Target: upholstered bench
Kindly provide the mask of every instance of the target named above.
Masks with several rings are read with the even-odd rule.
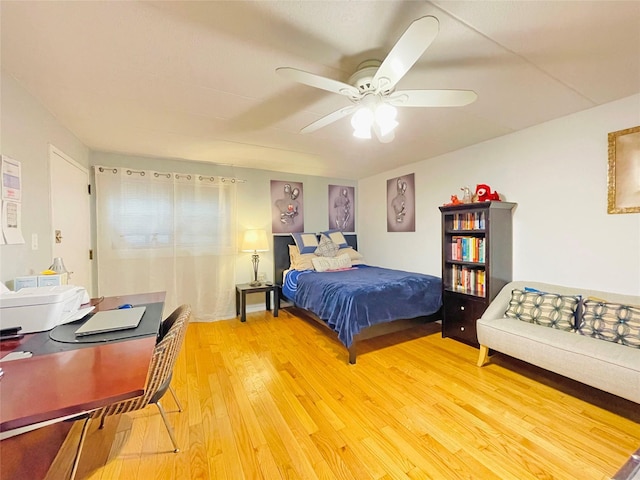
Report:
[[[477,323],[477,335],[480,346],[479,367],[487,362],[489,348],[635,402],[640,404],[640,297],[533,282],[518,281],[507,284],[495,298]]]

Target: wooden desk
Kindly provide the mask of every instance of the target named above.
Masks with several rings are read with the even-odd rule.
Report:
[[[155,335],[110,343],[90,344],[73,350],[33,356],[29,358],[1,363],[5,375],[0,380],[0,432],[32,427],[41,424],[45,425],[120,401],[143,394],[150,361],[156,341]],[[164,302],[165,292],[106,298],[95,306],[97,311],[113,309],[124,303],[139,304]],[[0,453],[4,479],[6,463],[12,457],[11,452],[19,452],[32,443],[31,438],[38,432],[31,432],[1,441]],[[27,334],[22,340],[1,342],[0,358],[13,350],[20,350],[22,345],[33,339],[36,334]],[[30,461],[35,461],[33,448],[31,448]],[[158,318],[159,325],[163,318]]]
[[[30,358],[1,363],[5,374],[0,380],[0,433],[58,418],[76,414],[102,407],[114,402],[141,395],[143,392],[150,360],[156,340],[155,335],[112,343],[94,344],[68,351],[42,355],[35,355]],[[124,303],[140,304],[164,301],[164,293],[108,298],[96,305],[96,310],[108,310]],[[15,343],[14,350],[27,342],[34,334],[30,334]],[[158,318],[159,325],[163,318]]]

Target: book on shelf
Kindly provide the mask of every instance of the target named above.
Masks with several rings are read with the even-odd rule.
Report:
[[[453,219],[452,230],[484,230],[486,225],[485,212],[479,212],[457,213],[453,215]]]
[[[472,268],[465,266],[453,265],[450,267],[451,273],[451,281],[452,289],[459,292],[484,297],[485,295],[485,283],[486,275],[483,269]]]
[[[476,237],[464,236],[453,236],[451,239],[451,259],[455,261],[462,261],[469,262],[484,263],[485,259],[485,239]]]

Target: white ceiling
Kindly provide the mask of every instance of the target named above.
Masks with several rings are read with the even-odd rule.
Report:
[[[13,76],[89,148],[95,150],[184,159],[298,173],[356,179],[438,155],[640,92],[640,1],[282,1],[141,2],[1,1],[1,69]],[[453,108],[400,108],[395,141],[388,144],[353,138],[348,117],[308,135],[298,130],[325,115],[351,103],[344,97],[289,81],[274,73],[277,67],[290,66],[346,82],[362,61],[373,58],[382,60],[413,19],[432,14],[440,20],[440,34],[396,88],[403,89],[473,89],[480,96],[474,104]]]

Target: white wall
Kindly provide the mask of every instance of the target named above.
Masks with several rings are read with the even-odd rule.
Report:
[[[460,187],[486,183],[517,205],[514,212],[514,279],[539,281],[636,295],[640,295],[640,214],[607,214],[607,133],[640,125],[640,94],[630,97],[447,154],[361,180],[358,184],[359,195],[358,228],[360,250],[371,264],[441,275],[440,205],[449,201],[451,194],[461,195]],[[416,233],[386,233],[386,179],[415,172],[416,188]]]
[[[1,75],[0,92],[0,152],[21,162],[22,170],[22,232],[26,243],[19,245],[0,245],[0,281],[10,286],[16,276],[38,273],[49,267],[52,261],[52,248],[53,242],[50,211],[49,164],[49,144],[53,145],[82,165],[88,166],[88,149],[34,98],[20,86],[16,80],[3,71]],[[39,250],[31,250],[31,234],[38,234]]]

